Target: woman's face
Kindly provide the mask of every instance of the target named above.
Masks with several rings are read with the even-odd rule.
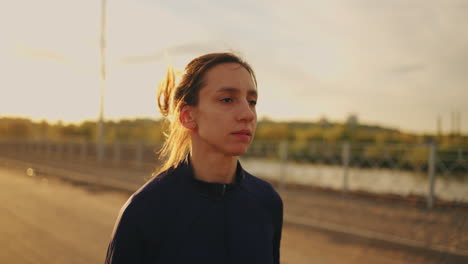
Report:
[[[192,136],[193,146],[199,146],[206,150],[220,152],[226,155],[238,156],[245,153],[253,139],[256,127],[256,123],[257,117],[256,112],[257,90],[252,77],[244,67],[236,63],[224,63],[215,66],[206,72],[204,78],[205,85],[199,92],[198,106],[193,107],[192,113],[196,126]]]

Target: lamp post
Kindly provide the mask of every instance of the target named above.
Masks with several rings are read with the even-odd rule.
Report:
[[[97,142],[97,158],[98,162],[102,161],[104,157],[104,94],[105,90],[106,70],[106,30],[105,32],[106,26],[106,0],[102,0],[101,5],[101,26],[100,49],[100,55],[101,59],[100,72],[101,87],[100,104],[100,108],[98,124],[97,131],[98,129]]]

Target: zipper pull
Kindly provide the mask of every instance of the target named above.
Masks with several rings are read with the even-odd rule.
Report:
[[[224,196],[226,187],[226,184],[221,185],[223,186],[222,190],[222,194],[220,195]]]

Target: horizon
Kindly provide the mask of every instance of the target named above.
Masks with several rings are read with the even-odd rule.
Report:
[[[85,119],[78,121],[71,121],[63,120],[59,119],[51,120],[47,118],[32,118],[27,116],[15,115],[0,115],[0,119],[4,118],[19,119],[24,119],[32,121],[34,123],[39,123],[43,121],[51,125],[56,125],[60,123],[63,125],[80,125],[86,122],[98,122],[98,117],[94,118]],[[401,133],[407,133],[417,135],[436,135],[438,131],[413,131],[391,126],[387,124],[376,122],[368,122],[365,120],[363,120],[358,117],[358,124],[368,126],[375,127],[379,127],[383,129],[395,130]],[[275,122],[299,122],[315,124],[321,121],[319,119],[325,118],[329,123],[336,124],[346,124],[346,118],[340,119],[331,119],[326,116],[323,116],[317,119],[281,119],[271,118],[267,116],[258,116],[257,123],[265,119]],[[147,119],[155,121],[163,120],[163,117],[139,116],[132,116],[134,117],[126,116],[128,117],[114,118],[105,118],[104,121],[107,122],[119,122],[125,120],[130,120]],[[442,135],[449,135],[455,132],[447,130],[442,129]],[[468,134],[461,131],[460,135],[463,136],[468,135]]]

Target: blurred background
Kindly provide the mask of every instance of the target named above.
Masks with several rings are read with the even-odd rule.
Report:
[[[468,30],[468,1],[343,0],[321,1],[189,1],[103,0],[97,1],[19,0],[0,2],[0,70],[0,249],[0,263],[103,263],[117,213],[128,197],[151,177],[160,164],[156,154],[164,139],[164,123],[157,109],[156,88],[170,63],[179,71],[193,58],[209,52],[232,51],[244,57],[256,71],[259,87],[258,124],[254,142],[241,161],[247,171],[272,183],[283,198],[285,209],[281,263],[468,263]]]

